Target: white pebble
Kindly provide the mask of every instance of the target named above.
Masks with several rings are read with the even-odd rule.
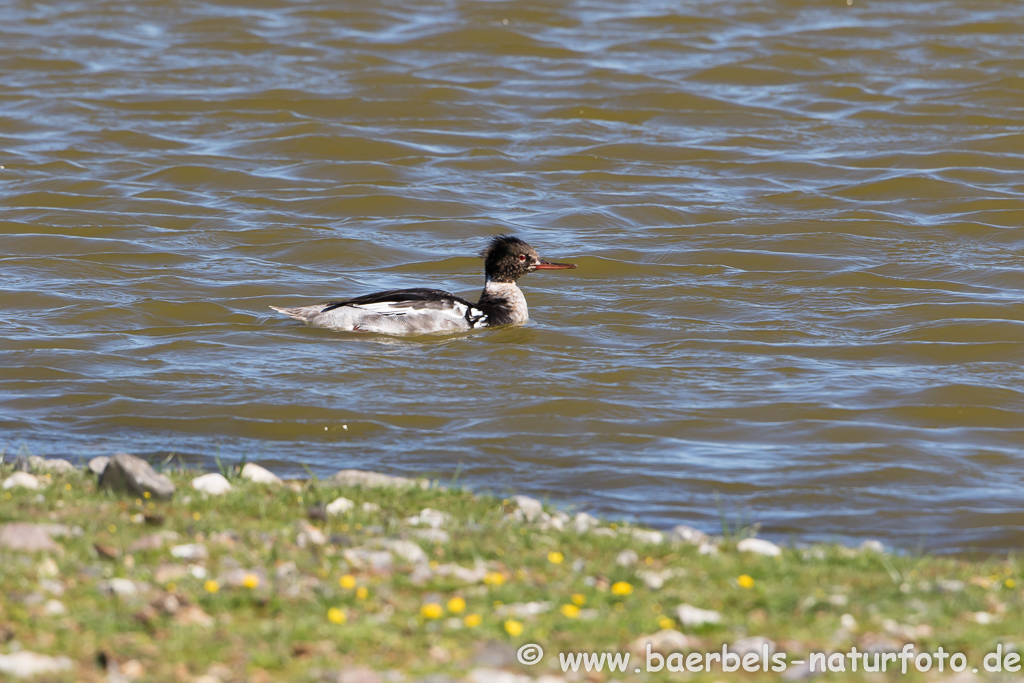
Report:
[[[719,612],[712,610],[707,610],[695,607],[688,604],[682,604],[677,609],[677,615],[681,623],[685,626],[693,628],[710,623],[719,623],[722,617]]]
[[[756,538],[747,538],[740,541],[737,545],[737,550],[741,552],[748,552],[768,556],[779,556],[782,552],[779,546],[767,540]]]
[[[325,510],[328,515],[334,516],[349,512],[354,508],[355,504],[352,500],[344,497],[338,497],[326,506]]]
[[[267,469],[253,463],[246,463],[241,470],[240,476],[255,483],[274,485],[279,485],[283,483],[280,477],[271,472]]]
[[[193,489],[209,495],[221,495],[229,491],[232,487],[230,483],[224,476],[219,473],[210,473],[198,477],[192,480],[191,485]]]
[[[40,481],[33,475],[26,472],[14,472],[11,476],[6,479],[3,484],[3,489],[24,488],[32,490],[37,490],[40,486]]]

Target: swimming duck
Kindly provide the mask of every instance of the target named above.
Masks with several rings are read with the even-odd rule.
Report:
[[[414,335],[463,331],[486,327],[525,323],[528,319],[528,309],[526,300],[516,281],[524,275],[539,270],[574,269],[576,264],[552,263],[541,258],[529,244],[513,236],[502,235],[492,239],[480,255],[484,260],[485,285],[478,302],[474,303],[445,291],[426,288],[391,290],[350,299],[326,302],[310,306],[286,308],[270,307],[310,326],[346,331],[367,332],[395,335]]]

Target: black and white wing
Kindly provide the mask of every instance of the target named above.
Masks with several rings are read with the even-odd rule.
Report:
[[[343,330],[374,332],[386,334],[407,335],[457,331],[487,326],[487,315],[473,303],[445,291],[421,288],[380,292],[351,299],[328,302],[314,306],[278,310],[312,326]]]

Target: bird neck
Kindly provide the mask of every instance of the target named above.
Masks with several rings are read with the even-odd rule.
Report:
[[[479,306],[485,310],[490,309],[488,314],[493,324],[506,324],[523,323],[528,320],[528,309],[525,297],[515,282],[499,282],[488,279],[482,292],[480,298]]]

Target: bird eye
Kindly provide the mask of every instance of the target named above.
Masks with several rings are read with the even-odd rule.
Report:
[[[525,261],[526,259],[526,255],[521,254],[519,257],[520,262],[521,261]]]

